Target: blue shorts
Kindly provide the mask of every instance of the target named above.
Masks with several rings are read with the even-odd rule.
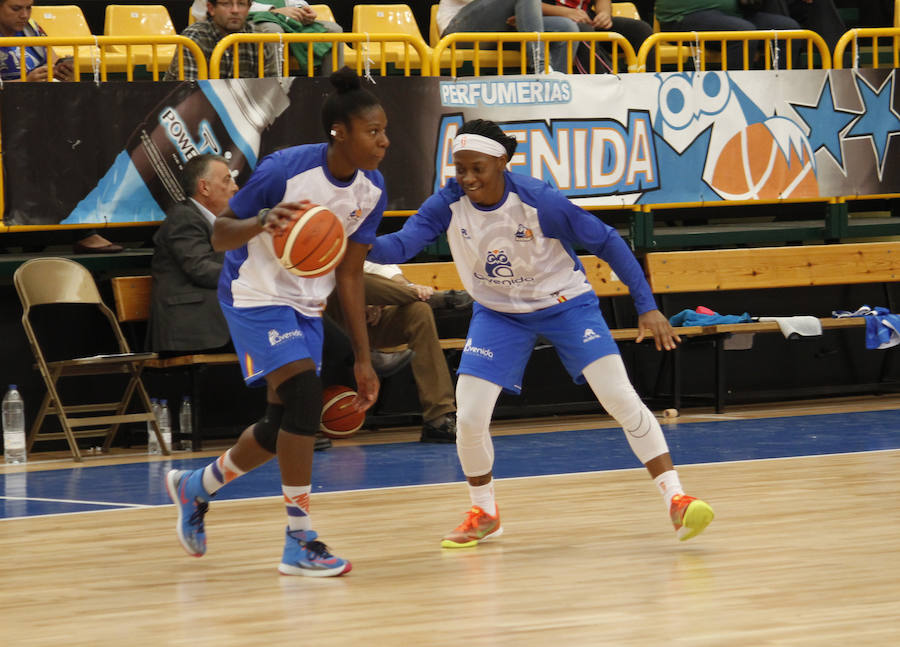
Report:
[[[521,392],[524,371],[538,336],[543,336],[553,344],[566,369],[577,384],[584,384],[582,370],[596,359],[619,352],[600,310],[597,298],[593,293],[586,293],[567,302],[534,312],[519,314],[501,313],[475,304],[466,342],[457,372],[481,378],[501,386],[505,391],[516,394]]]
[[[236,308],[220,302],[242,370],[245,382],[249,386],[259,386],[267,374],[293,361],[309,358],[313,360],[317,374],[321,371],[323,336],[322,318],[305,317],[289,306],[269,306],[246,308]]]

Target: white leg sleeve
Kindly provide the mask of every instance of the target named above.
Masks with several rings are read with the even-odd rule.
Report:
[[[583,374],[604,409],[622,426],[631,448],[643,465],[650,460],[669,451],[661,428],[654,415],[638,396],[629,380],[624,364],[618,354],[612,354],[594,361],[584,369]]]
[[[501,386],[473,376],[464,374],[459,376],[456,389],[457,411],[457,450],[462,470],[467,477],[481,476],[492,471],[494,453],[489,428],[494,407],[501,391]]]

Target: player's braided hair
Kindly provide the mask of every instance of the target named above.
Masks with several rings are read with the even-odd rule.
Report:
[[[344,67],[331,74],[330,80],[335,89],[326,99],[322,108],[322,123],[325,134],[330,138],[330,132],[334,123],[343,123],[349,125],[352,117],[369,108],[380,104],[379,99],[371,92],[361,87],[361,80],[355,71],[348,67]]]
[[[506,150],[508,159],[512,159],[514,153],[517,145],[517,140],[513,137],[507,136],[495,122],[481,119],[476,119],[465,122],[458,132],[458,134],[475,134],[487,137],[496,141],[502,145]]]

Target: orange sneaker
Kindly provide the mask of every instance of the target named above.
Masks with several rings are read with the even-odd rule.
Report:
[[[713,508],[703,501],[689,495],[674,495],[670,507],[670,516],[674,526],[679,540],[685,541],[699,534],[707,527],[714,517]]]
[[[487,539],[500,536],[502,532],[498,509],[497,516],[491,516],[478,506],[473,506],[466,514],[464,521],[450,533],[444,537],[441,543],[442,548],[462,548],[474,546]]]

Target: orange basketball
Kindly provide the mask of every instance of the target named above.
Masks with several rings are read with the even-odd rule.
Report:
[[[363,425],[365,418],[365,412],[355,411],[350,404],[357,393],[348,387],[339,385],[335,385],[323,389],[323,406],[321,416],[320,429],[325,436],[332,438],[345,438],[354,434]]]
[[[736,134],[725,144],[716,160],[710,184],[722,198],[729,200],[766,200],[808,197],[817,197],[819,193],[813,153],[806,137],[797,125],[784,117],[772,117],[761,123],[751,124]]]
[[[348,242],[341,221],[327,208],[317,205],[312,205],[307,209],[300,211],[300,217],[289,225],[280,233],[272,236],[274,253],[284,268],[295,275],[307,278],[314,278],[324,275],[333,270],[343,257]]]

